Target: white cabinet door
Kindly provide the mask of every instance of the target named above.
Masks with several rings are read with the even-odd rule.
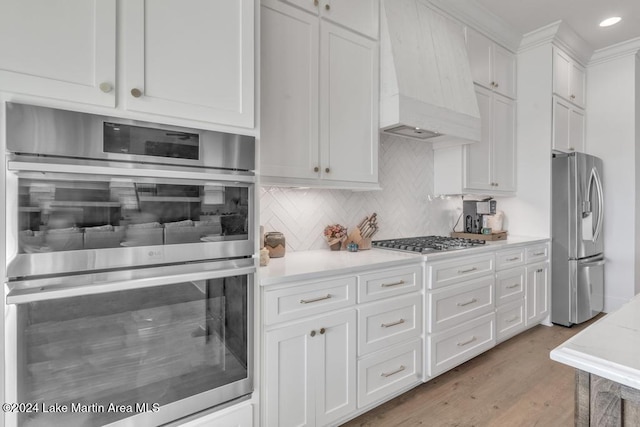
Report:
[[[542,263],[533,265],[527,266],[526,295],[526,325],[530,326],[538,323],[546,317],[549,313],[550,296],[549,295],[549,263]]]
[[[491,145],[492,123],[492,95],[491,91],[476,85],[476,92],[481,119],[481,141],[465,146],[465,187],[470,189],[485,190],[493,190],[491,173],[492,165],[492,149]]]
[[[585,107],[585,71],[583,67],[575,61],[567,54],[554,46],[553,63],[553,92],[581,108]]]
[[[379,0],[320,0],[319,5],[323,18],[330,20],[343,26],[351,30],[358,32],[374,39],[378,39],[379,23]],[[313,0],[308,1],[313,4]]]
[[[378,50],[375,42],[327,22],[321,22],[321,40],[320,105],[321,171],[323,179],[358,182],[377,182],[378,138]]]
[[[508,97],[515,99],[516,95],[516,63],[515,56],[505,48],[495,43],[488,38],[481,34],[471,28],[466,27],[466,36],[467,50],[469,57],[470,66],[474,82]]]
[[[350,310],[342,313],[330,315],[316,321],[319,326],[320,338],[317,342],[322,344],[315,348],[315,358],[317,356],[315,393],[317,398],[316,421],[318,426],[332,425],[334,421],[356,411],[356,382],[357,378],[356,367],[356,310]]]
[[[318,105],[319,85],[318,69],[319,47],[319,26],[317,18],[280,2],[264,0],[261,9],[261,125],[260,152],[261,174],[269,176],[301,178],[319,178],[319,109]]]
[[[265,373],[267,388],[265,394],[265,404],[266,426],[305,426],[328,425],[354,411],[356,406],[356,313],[353,309],[347,311],[293,324],[267,332],[265,336]]]
[[[3,0],[0,15],[0,90],[111,107],[115,106],[116,54],[116,0],[68,0],[63,2]]]
[[[576,107],[558,96],[554,96],[553,111],[553,149],[564,152],[584,152],[584,142],[585,138],[584,133],[585,123],[584,110]]]
[[[494,94],[493,98],[492,109],[493,117],[492,150],[493,181],[495,190],[512,192],[516,190],[516,162],[515,143],[516,139],[515,128],[515,102],[509,98]]]
[[[188,2],[177,0],[129,0],[124,3],[124,28],[125,64],[124,100],[126,109],[130,110],[248,128],[253,128],[254,122],[254,0],[192,0]]]
[[[515,56],[506,49],[494,43],[493,57],[494,85],[494,90],[499,93],[510,98],[515,99],[516,95],[516,63]]]

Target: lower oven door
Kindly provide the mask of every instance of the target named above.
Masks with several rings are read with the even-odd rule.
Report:
[[[75,426],[125,425],[130,426],[157,426],[250,394],[252,390],[252,344],[254,263],[251,258],[216,262],[45,279],[6,284],[5,376],[6,402],[32,403],[31,407],[5,413],[6,426],[56,425]]]

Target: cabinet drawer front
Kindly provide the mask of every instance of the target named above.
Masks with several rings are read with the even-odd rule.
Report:
[[[515,249],[517,250],[499,251],[496,254],[496,270],[503,270],[522,265],[524,265],[525,260],[524,253],[524,249]]]
[[[362,355],[421,335],[423,330],[422,313],[422,294],[413,294],[389,300],[381,301],[358,309],[359,314],[358,323],[358,339],[359,343],[358,354]]]
[[[422,284],[422,267],[419,265],[398,269],[392,269],[369,274],[364,274],[359,277],[359,290],[358,301],[362,303],[417,291],[421,290]]]
[[[492,254],[475,257],[467,257],[453,261],[429,264],[427,266],[430,279],[428,285],[429,289],[434,289],[446,286],[494,272],[494,256]]]
[[[475,320],[451,329],[451,330],[430,336],[429,338],[431,377],[444,372],[464,362],[489,349],[495,345],[495,337],[494,333],[495,327],[495,313],[491,313]]]
[[[379,352],[358,362],[358,407],[360,408],[381,400],[405,388],[420,383],[422,378],[422,339],[414,341]]]
[[[494,293],[494,280],[493,276],[489,276],[440,290],[430,292],[428,296],[430,311],[429,332],[437,332],[469,320],[489,312],[493,312],[495,307],[493,295]]]
[[[545,244],[528,247],[526,249],[525,256],[525,260],[527,264],[535,262],[542,262],[547,260],[549,256],[549,245],[545,243]]]
[[[498,308],[496,312],[496,329],[497,341],[502,341],[520,332],[525,329],[524,300],[517,301],[514,301]]]
[[[496,274],[496,304],[499,306],[509,301],[513,301],[524,297],[525,270],[524,266],[512,269],[501,271]]]
[[[271,324],[283,321],[295,320],[305,316],[323,313],[340,308],[350,306],[355,304],[356,277],[347,277],[311,283],[278,290],[266,291],[264,300],[265,314],[265,324]]]

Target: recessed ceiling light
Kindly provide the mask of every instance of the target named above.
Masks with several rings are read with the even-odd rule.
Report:
[[[616,24],[621,21],[621,18],[619,17],[610,17],[600,22],[599,26],[602,27],[607,27]]]

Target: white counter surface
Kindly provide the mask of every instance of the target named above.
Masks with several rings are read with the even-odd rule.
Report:
[[[551,359],[573,367],[640,390],[640,294],[616,311],[606,316],[554,349],[550,354]]]
[[[467,249],[436,253],[426,255],[383,249],[374,249],[356,252],[321,250],[289,252],[282,258],[272,258],[268,266],[260,267],[259,271],[260,285],[265,286],[295,281],[301,281],[335,275],[346,274],[354,274],[373,268],[388,268],[414,264],[418,264],[424,261],[434,261],[475,254],[539,242],[547,242],[548,238],[528,237],[510,237],[505,241],[489,242],[484,245]]]

